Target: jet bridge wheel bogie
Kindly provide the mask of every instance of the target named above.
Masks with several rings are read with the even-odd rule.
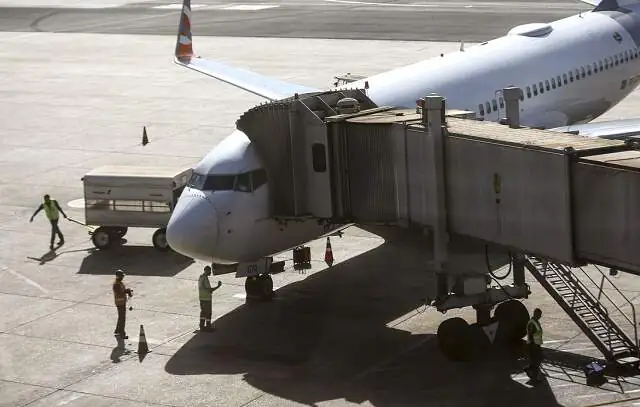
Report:
[[[521,302],[517,300],[508,300],[499,304],[496,308],[494,315],[499,322],[497,330],[496,341],[501,344],[510,345],[517,345],[526,334],[526,329],[530,316],[526,306]]]
[[[472,359],[475,353],[470,345],[473,337],[472,329],[464,319],[457,317],[442,321],[438,328],[437,335],[438,345],[442,353],[449,359],[455,361],[468,361]]]

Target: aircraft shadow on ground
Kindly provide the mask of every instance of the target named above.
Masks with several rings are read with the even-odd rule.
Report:
[[[434,329],[428,334],[415,334],[393,327],[393,321],[408,319],[403,323],[420,327],[428,316],[431,321],[444,319],[436,310],[421,308],[421,299],[435,293],[435,277],[423,267],[429,259],[423,242],[404,240],[388,241],[377,248],[277,290],[277,299],[269,303],[247,303],[214,322],[215,332],[198,334],[187,342],[166,364],[165,371],[175,375],[221,375],[244,374],[244,380],[252,386],[274,396],[309,405],[329,400],[344,399],[354,402],[368,401],[376,406],[419,405],[440,406],[487,406],[510,405],[553,406],[558,404],[547,385],[543,384],[533,389],[512,380],[511,373],[522,369],[516,357],[487,358],[472,363],[460,364],[447,361],[438,350]],[[425,311],[410,318],[405,315],[417,309]]]
[[[88,255],[83,259],[78,274],[112,275],[116,269],[122,269],[125,273],[130,275],[151,276],[163,276],[167,277],[174,276],[194,263],[194,260],[173,251],[161,252],[151,246],[142,246],[123,245],[110,248],[107,250],[90,249]]]

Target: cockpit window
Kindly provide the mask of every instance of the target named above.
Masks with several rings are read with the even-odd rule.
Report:
[[[208,175],[204,186],[204,190],[220,191],[223,190],[232,190],[234,187],[234,175]]]
[[[251,181],[251,174],[249,173],[243,173],[245,174],[240,174],[235,176],[235,182],[233,188],[234,190],[242,192],[251,192],[252,188]]]
[[[228,191],[232,190],[242,192],[253,192],[259,187],[267,182],[267,177],[265,169],[258,169],[250,172],[234,175],[207,175],[199,174],[194,172],[191,177],[188,184],[189,187],[204,191]]]

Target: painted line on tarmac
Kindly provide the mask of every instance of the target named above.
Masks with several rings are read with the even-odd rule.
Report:
[[[36,282],[23,275],[20,273],[5,266],[0,266],[0,269],[4,270],[21,279],[30,285],[38,289],[44,293],[47,294],[50,292]]]

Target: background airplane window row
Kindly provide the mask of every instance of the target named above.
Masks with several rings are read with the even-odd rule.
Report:
[[[620,53],[603,59],[588,65],[580,67],[563,74],[547,80],[541,81],[536,84],[526,86],[526,96],[528,99],[563,86],[586,77],[629,61],[638,58],[639,54],[638,48],[633,50],[626,50]],[[478,105],[478,112],[482,116],[489,113],[498,111],[498,104],[495,98]],[[503,108],[504,101],[500,96],[499,101],[500,108]],[[521,92],[520,101],[524,101],[524,96],[525,92]],[[626,80],[620,88],[626,87]]]

